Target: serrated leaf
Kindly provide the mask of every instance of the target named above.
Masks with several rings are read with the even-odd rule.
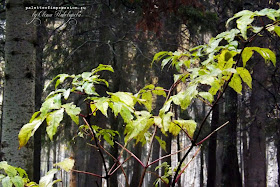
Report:
[[[168,129],[170,133],[174,136],[177,136],[181,130],[181,128],[177,125],[175,125],[177,124],[172,122],[169,127],[169,129]]]
[[[9,176],[8,176],[2,179],[2,187],[12,187],[13,185],[11,180]]]
[[[47,126],[46,130],[48,135],[51,140],[53,140],[53,136],[56,134],[57,130],[58,127],[63,118],[64,108],[61,108],[61,109],[54,111],[48,114],[47,119],[46,117]]]
[[[237,93],[242,94],[241,92],[242,90],[242,82],[240,76],[238,74],[234,74],[229,84],[230,87],[234,89]]]
[[[189,136],[192,138],[196,129],[197,123],[193,120],[174,120],[174,123],[178,124],[181,128],[186,130]]]
[[[155,136],[155,137],[159,144],[161,148],[165,151],[166,151],[166,142],[159,137],[157,136]]]
[[[45,119],[46,117],[46,115],[40,115],[40,116],[36,118],[31,122],[24,125],[20,130],[19,135],[18,133],[19,144],[19,148],[21,148],[26,145],[31,136],[33,136],[35,132],[40,126]]]
[[[151,91],[147,91],[143,93],[142,94],[142,99],[146,100],[145,101],[141,103],[143,103],[149,112],[150,111],[152,110],[152,95]]]
[[[256,51],[257,52],[264,58],[266,62],[269,61],[271,61],[275,67],[276,65],[276,57],[275,53],[273,53],[270,49],[266,48],[255,47],[251,47],[251,49]]]
[[[15,187],[23,187],[24,186],[24,182],[23,178],[22,178],[19,176],[15,176],[11,178],[11,180]]]
[[[93,84],[94,83],[89,82],[85,82],[82,86],[82,88],[86,94],[91,95],[98,95],[96,91],[95,92],[95,88]]]
[[[104,116],[105,115],[107,117],[108,117],[107,112],[109,106],[108,101],[109,103],[109,98],[103,97],[101,98],[100,98],[97,100],[95,100],[95,104],[94,104],[98,110],[100,110]]]
[[[123,119],[125,123],[130,123],[133,118],[133,117],[130,110],[125,106],[122,106],[120,113],[120,114]]]
[[[159,96],[163,96],[166,97],[166,92],[162,89],[164,88],[158,87],[156,87],[155,90],[152,90],[152,93]]]
[[[242,10],[244,11],[241,11],[235,14],[232,18],[228,19],[226,23],[226,27],[228,27],[229,22],[232,21],[232,20],[242,16],[247,15],[248,16],[249,15],[250,16],[254,14],[252,11],[246,10]]]
[[[214,96],[215,94],[216,96],[216,94],[219,90],[221,87],[220,82],[217,80],[216,80],[212,83],[211,87],[208,92]]]
[[[244,39],[247,40],[247,29],[248,25],[250,25],[254,20],[253,16],[251,15],[253,14],[247,14],[249,15],[245,15],[238,19],[237,18],[236,24],[237,22],[237,28],[240,29],[241,34]]]
[[[245,47],[242,53],[243,68],[244,67],[245,67],[248,60],[252,57],[253,53],[253,51],[250,47],[246,47],[246,49]]]
[[[61,94],[57,94],[45,100],[40,109],[40,112],[44,114],[46,114],[49,110],[58,109],[61,107]]]
[[[73,160],[75,159],[67,158],[62,161],[58,163],[54,164],[54,166],[58,166],[59,167],[67,172],[71,171],[74,166],[75,161]]]
[[[0,164],[0,169],[3,169],[8,176],[12,177],[17,175],[17,170],[15,169],[16,168],[10,165],[5,161],[1,161]]]
[[[61,106],[65,109],[66,112],[76,124],[79,124],[79,118],[78,114],[79,115],[81,111],[80,107],[78,107],[72,103],[68,103]]]
[[[246,69],[242,67],[237,67],[236,70],[237,72],[245,83],[251,88],[252,88],[252,78],[250,72]]]
[[[127,92],[117,92],[115,93],[108,93],[111,95],[118,98],[121,101],[127,105],[132,107],[134,104],[134,97],[131,93]],[[113,101],[118,101],[113,99],[115,98],[112,97]]]
[[[152,116],[149,112],[145,111],[139,111],[138,114],[137,118],[126,125],[125,134],[126,134],[125,141],[127,144],[127,141],[134,138],[135,140],[136,138],[136,142],[142,141],[145,139],[144,135],[153,124],[153,119],[150,119],[151,115]]]
[[[46,175],[41,178],[39,182],[39,187],[52,187],[54,175],[58,172],[58,169],[52,169],[46,173]]]
[[[199,95],[210,102],[211,104],[213,102],[214,98],[212,94],[208,92],[199,92],[198,95]]]

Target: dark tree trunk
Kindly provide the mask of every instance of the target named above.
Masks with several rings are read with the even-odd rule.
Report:
[[[225,138],[224,147],[224,151],[222,171],[222,184],[223,186],[232,187],[237,187],[242,186],[241,176],[239,172],[238,158],[237,151],[237,145],[236,147],[237,141],[237,94],[233,89],[229,88],[226,93],[226,113],[225,115],[227,120],[229,120],[229,124],[225,127],[224,135],[226,139]]]
[[[208,160],[207,177],[207,187],[215,187],[216,185],[216,153],[217,137],[217,133],[214,133],[210,138],[209,142],[208,153]],[[218,128],[219,118],[219,106],[217,105],[215,105],[212,112],[211,128],[211,132]]]

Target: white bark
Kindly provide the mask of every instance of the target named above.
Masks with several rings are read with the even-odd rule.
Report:
[[[9,164],[20,167],[27,170],[30,178],[32,177],[33,153],[33,143],[31,140],[27,146],[19,150],[18,137],[18,133],[21,127],[28,122],[34,111],[35,101],[35,49],[34,45],[36,40],[35,27],[33,24],[26,24],[27,21],[31,19],[32,11],[26,11],[24,5],[27,2],[24,0],[7,0],[6,23],[6,32],[5,55],[5,72],[4,95],[2,129],[2,145],[3,159],[9,162]]]

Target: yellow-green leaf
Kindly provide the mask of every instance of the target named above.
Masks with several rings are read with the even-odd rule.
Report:
[[[252,49],[250,47],[246,47],[246,49],[245,47],[242,53],[242,55],[243,67],[245,67],[248,60],[252,57],[253,53]]]
[[[73,161],[75,160],[71,158],[67,158],[62,161],[58,163],[54,164],[54,166],[59,166],[59,167],[67,172],[71,171],[74,166],[75,161]]]
[[[252,78],[250,73],[247,69],[242,67],[238,67],[237,69],[236,67],[237,72],[245,83],[251,88],[252,88]]]
[[[230,87],[234,89],[237,93],[241,94],[242,88],[242,82],[240,76],[238,74],[234,74],[229,84]]]
[[[40,115],[40,116],[32,120],[32,122],[25,124],[20,130],[19,135],[18,133],[19,144],[19,148],[21,148],[26,145],[31,136],[33,136],[35,132],[40,126],[45,119],[47,117],[45,116]]]
[[[174,120],[174,123],[180,126],[180,127],[177,128],[179,128],[182,127],[181,128],[186,130],[189,136],[192,138],[196,129],[197,123],[193,120]]]
[[[61,109],[54,111],[48,114],[47,119],[46,117],[47,126],[46,130],[48,135],[51,140],[53,140],[53,136],[56,134],[57,130],[58,127],[63,118],[64,108],[61,108]]]
[[[68,103],[61,106],[65,109],[66,112],[76,124],[79,124],[79,118],[78,114],[79,115],[81,111],[80,107],[78,107],[72,103]]]

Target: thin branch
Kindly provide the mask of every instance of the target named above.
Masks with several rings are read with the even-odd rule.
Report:
[[[152,164],[156,163],[165,158],[169,157],[173,155],[175,155],[189,148],[190,146],[187,147],[178,151],[164,156],[159,158],[148,164],[148,166],[152,165]]]
[[[229,124],[229,121],[228,121],[216,129],[203,139],[198,143],[195,145],[200,145],[201,144],[215,133],[220,130],[220,129],[224,127],[228,124]]]
[[[98,148],[98,151],[101,157],[105,171],[106,175],[106,180],[108,185],[109,184],[108,177],[109,177],[108,173],[108,169],[107,168],[105,159],[103,154],[99,145],[101,145],[97,142],[97,138],[95,133],[92,128],[89,124],[86,118],[83,117],[83,119],[86,124],[89,128],[91,132],[91,133],[93,136],[95,143]]]
[[[130,154],[131,154],[131,156],[137,160],[142,166],[143,167],[145,168],[145,166],[141,160],[135,155],[130,151],[120,144],[121,143],[115,142],[117,144],[125,150]]]
[[[74,172],[86,174],[100,178],[106,178],[100,175],[89,172],[76,170],[74,169],[70,170],[73,172]]]
[[[197,155],[199,152],[201,148],[201,146],[200,146],[193,156],[192,158],[186,165],[182,170],[178,176],[175,181],[176,184],[180,178],[180,177],[184,171],[189,165]]]
[[[152,151],[152,144],[154,140],[157,129],[157,127],[158,126],[154,125],[155,128],[153,134],[151,138],[149,150],[146,163],[146,166],[145,166],[143,171],[141,177],[138,187],[141,187],[143,183],[147,168],[148,168],[149,161]]]

